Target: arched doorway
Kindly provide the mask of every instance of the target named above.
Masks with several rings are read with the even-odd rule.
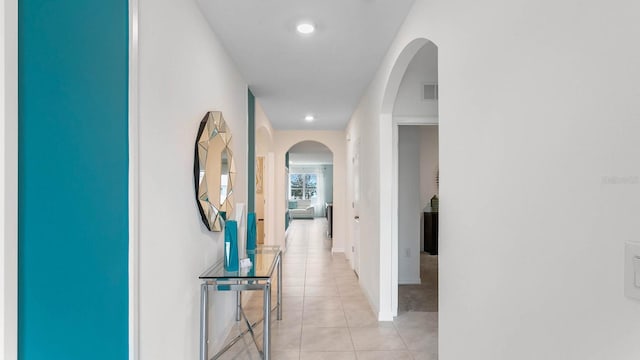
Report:
[[[399,256],[407,257],[407,247],[400,249],[399,228],[399,132],[399,126],[408,125],[432,125],[438,123],[437,110],[435,115],[418,114],[418,116],[399,116],[394,110],[398,102],[402,84],[408,69],[418,53],[424,49],[435,49],[435,71],[437,76],[437,46],[432,42],[424,38],[419,38],[408,43],[397,58],[388,79],[383,98],[380,115],[380,166],[388,168],[390,163],[392,176],[380,174],[380,189],[392,189],[380,193],[380,207],[385,213],[383,217],[392,221],[380,223],[380,254],[390,254],[390,256],[380,256],[380,269],[381,273],[380,290],[380,320],[390,320],[398,314]],[[437,101],[437,82],[424,85],[436,85],[430,89],[435,91]],[[421,91],[425,91],[426,87],[422,87]]]
[[[333,152],[325,145],[316,141],[301,141],[290,147],[286,154],[286,181],[285,198],[287,205],[285,224],[286,229],[292,221],[303,220],[311,220],[319,218],[326,218],[327,222],[325,232],[330,239],[332,234],[333,183]]]
[[[285,228],[287,211],[289,206],[288,201],[288,155],[289,150],[297,144],[308,141],[319,143],[329,149],[332,155],[333,167],[333,197],[334,201],[333,208],[334,215],[331,253],[344,252],[345,247],[346,219],[345,221],[347,207],[345,189],[347,185],[345,178],[346,167],[345,142],[338,132],[330,131],[274,131],[273,146],[275,157],[275,195],[274,199],[275,209],[275,245],[286,247],[285,241],[286,237]]]

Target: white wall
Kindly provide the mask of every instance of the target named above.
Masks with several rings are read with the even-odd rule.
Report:
[[[363,98],[359,106],[355,111],[347,127],[347,177],[346,181],[348,193],[347,201],[350,205],[356,200],[355,185],[358,178],[359,192],[358,204],[359,212],[349,206],[347,216],[349,228],[347,232],[349,235],[346,249],[350,249],[353,244],[353,219],[355,215],[359,215],[359,236],[360,240],[359,253],[359,281],[366,296],[370,302],[373,309],[379,311],[380,293],[380,268],[378,260],[380,256],[380,233],[378,229],[381,220],[379,211],[380,197],[379,177],[382,170],[390,177],[392,170],[388,164],[384,169],[380,169],[378,161],[380,154],[378,139],[378,127],[370,124],[376,121],[378,115],[369,104],[369,98]],[[351,163],[359,146],[359,175],[355,174]],[[346,252],[350,260],[353,260],[350,252]],[[383,220],[388,223],[388,217]],[[338,198],[337,194],[333,197]]]
[[[255,105],[255,117],[256,139],[256,155],[266,156],[268,152],[272,151],[272,139],[274,130],[270,121],[268,117],[263,108],[256,98]]]
[[[421,126],[399,126],[399,155],[398,218],[399,223],[398,232],[399,245],[398,274],[400,284],[421,284],[420,273],[420,228],[422,209],[420,205],[420,173],[421,166],[420,162],[421,154]]]
[[[439,152],[438,125],[432,125],[430,126],[421,126],[417,128],[421,138],[420,143],[420,208],[422,209],[430,205],[431,198],[438,193],[438,189],[436,179],[439,163]]]
[[[324,165],[323,167],[325,179],[328,179],[325,183],[325,198],[327,202],[332,202],[333,200],[333,165]]]
[[[271,167],[270,162],[273,162],[273,128],[271,123],[258,100],[256,98],[255,105],[255,123],[256,133],[255,142],[256,156],[264,157],[263,168],[263,193],[255,193],[256,212],[258,219],[263,218],[264,222],[263,234],[265,235],[266,243],[270,243],[274,237],[275,224],[273,215],[274,211],[273,196],[269,197],[269,192],[274,193],[274,188],[275,176]]]
[[[274,136],[275,162],[276,186],[275,199],[276,238],[283,246],[285,238],[284,219],[287,204],[285,190],[287,186],[285,171],[285,153],[294,145],[303,141],[315,141],[323,144],[333,152],[333,175],[334,215],[333,252],[343,252],[346,240],[346,212],[348,203],[337,200],[346,198],[345,189],[346,185],[345,178],[346,163],[345,148],[345,134],[341,131],[275,131]]]
[[[438,117],[438,104],[437,100],[423,100],[423,84],[438,84],[437,46],[431,42],[426,44],[419,50],[411,61],[405,73],[398,91],[393,110],[394,118],[411,118],[434,117]]]
[[[17,7],[17,0],[5,0],[0,6],[0,85],[0,137],[1,141],[0,150],[0,205],[0,257],[1,261],[0,270],[0,357],[7,360],[17,359],[17,246],[17,216],[18,204],[17,200],[18,180],[18,123],[17,110],[18,106],[17,97],[18,90],[17,77]]]
[[[362,137],[363,153],[376,158],[361,162],[362,172],[379,178],[367,184],[364,192],[381,196],[363,209],[362,219],[371,218],[370,226],[361,226],[378,243],[362,261],[362,267],[379,274],[377,284],[363,280],[367,292],[378,298],[380,312],[389,312],[391,266],[383,260],[391,247],[388,225],[376,226],[378,218],[386,213],[374,205],[390,203],[379,166],[392,150],[390,117],[380,116],[386,84],[398,56],[413,39],[428,38],[439,46],[440,188],[440,267],[439,358],[443,360],[470,359],[609,359],[628,360],[640,358],[640,304],[623,296],[623,241],[639,239],[640,185],[637,181],[610,183],[607,177],[631,178],[638,177],[640,118],[636,99],[640,98],[640,48],[634,45],[640,37],[639,3],[628,1],[598,2],[517,1],[495,0],[480,3],[468,0],[417,0],[352,118],[348,130]]]
[[[194,143],[199,123],[208,110],[221,110],[233,136],[232,147],[238,173],[234,186],[235,202],[246,202],[247,132],[247,85],[193,1],[169,0],[158,1],[142,0],[140,4],[140,82],[140,299],[140,359],[196,359],[199,351],[199,318],[200,282],[197,277],[208,267],[222,258],[223,233],[209,233],[201,222],[195,199],[193,173]],[[232,322],[234,293],[212,293],[210,356],[225,335],[225,331]]]

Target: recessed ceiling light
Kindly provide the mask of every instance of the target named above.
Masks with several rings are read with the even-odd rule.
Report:
[[[303,23],[299,23],[296,28],[299,33],[307,35],[312,33],[315,31],[315,27],[312,23],[308,22],[301,22]]]
[[[310,122],[314,120],[314,116],[312,115],[306,115],[305,117],[305,121]]]

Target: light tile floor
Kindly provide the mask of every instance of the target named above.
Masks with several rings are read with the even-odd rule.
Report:
[[[305,220],[299,219],[292,222],[289,231],[288,249],[283,258],[283,320],[277,321],[273,313],[272,332],[272,359],[277,360],[295,359],[300,360],[433,360],[438,358],[437,341],[437,312],[406,312],[401,314],[392,322],[378,322],[369,304],[361,290],[356,277],[344,255],[331,253],[331,240],[325,237],[327,222],[323,219]],[[246,336],[227,352],[221,359],[246,360],[261,359],[249,335]],[[245,305],[245,311],[251,320],[261,318],[262,296],[256,292]],[[262,330],[256,329],[260,344]]]

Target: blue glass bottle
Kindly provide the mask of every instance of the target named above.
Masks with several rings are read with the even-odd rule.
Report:
[[[247,244],[246,248],[248,251],[255,250],[257,245],[256,236],[257,235],[256,228],[256,215],[253,211],[247,214]]]
[[[230,272],[234,271],[238,271],[239,267],[238,248],[237,226],[237,222],[234,220],[228,220],[225,224],[225,232],[224,255],[224,266],[225,270]]]

